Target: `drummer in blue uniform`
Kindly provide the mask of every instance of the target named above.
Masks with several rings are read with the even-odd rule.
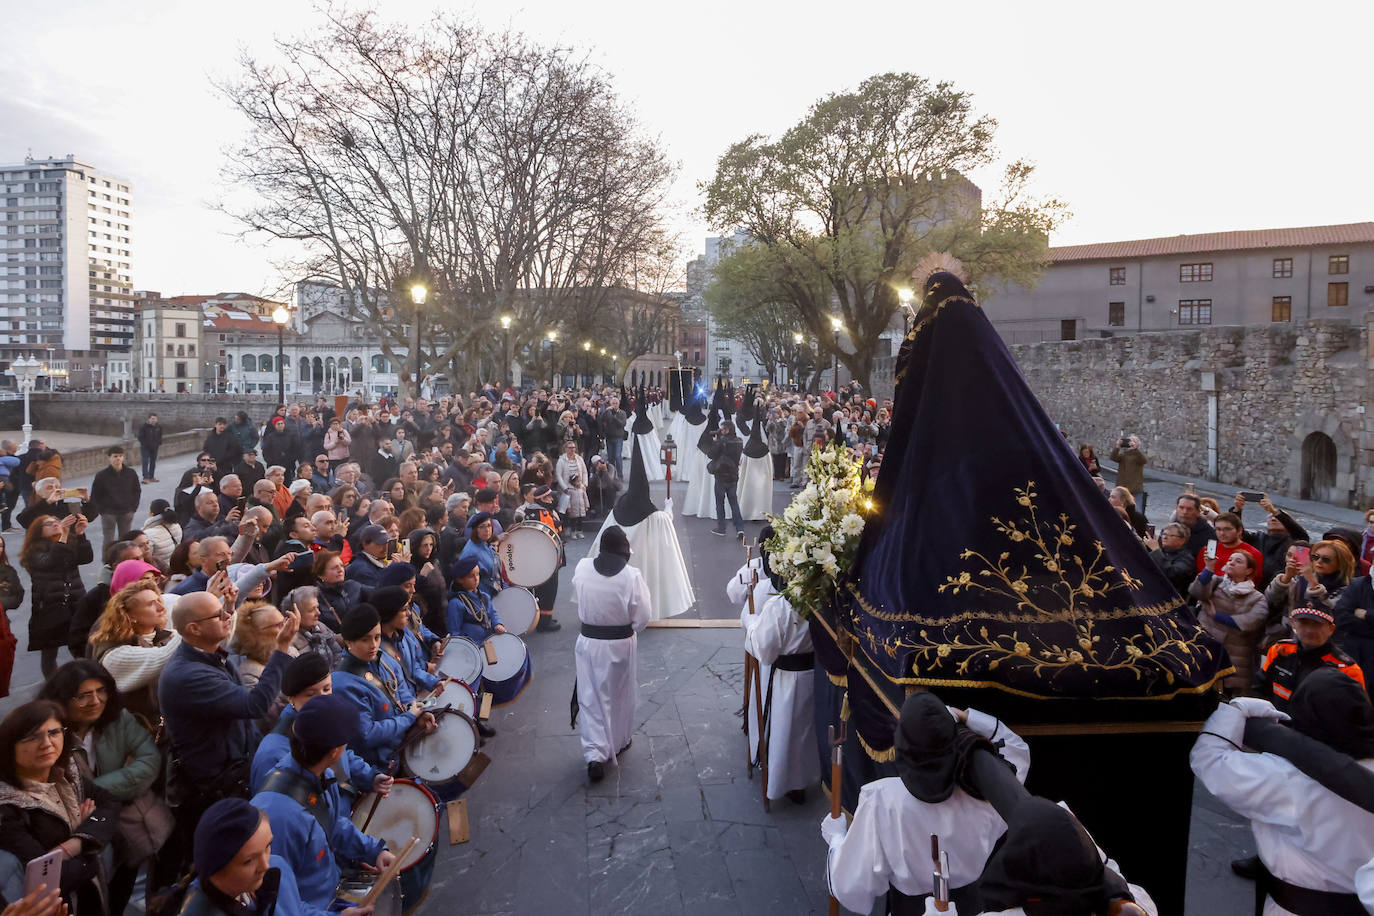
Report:
[[[254,755],[250,772],[250,787],[252,792],[257,792],[268,775],[279,763],[290,755],[290,740],[291,728],[298,712],[314,696],[332,694],[332,678],[329,660],[321,654],[310,652],[296,658],[287,667],[282,679],[281,691],[287,702],[274,728],[263,737]],[[386,796],[393,783],[392,777],[374,768],[351,750],[346,750],[336,769],[341,790],[356,797],[371,790]]]
[[[415,566],[408,562],[394,562],[381,572],[380,587],[398,586],[405,591],[409,608],[407,627],[415,637],[423,651],[427,669],[431,674],[436,673],[439,659],[443,656],[444,644],[442,638],[423,623],[426,608],[417,598],[417,578],[419,574]]]
[[[475,560],[480,572],[479,588],[489,600],[503,587],[494,532],[495,516],[488,512],[479,512],[468,521],[469,539],[455,563],[470,559]]]
[[[381,633],[379,614],[371,604],[360,604],[345,614],[340,632],[346,649],[332,678],[335,692],[351,701],[360,713],[360,725],[356,742],[349,743],[365,760],[376,766],[386,766],[392,762],[408,730],[419,722],[428,733],[437,727],[433,717],[420,709],[403,678],[385,659],[380,649]]]
[[[489,596],[481,587],[482,570],[478,558],[466,554],[455,561],[452,571],[454,596],[449,602],[447,610],[447,621],[450,635],[462,635],[480,646],[490,636],[507,632],[492,604]]]
[[[434,673],[435,665],[429,662],[424,643],[409,627],[412,611],[409,595],[401,586],[389,586],[375,589],[371,595],[371,602],[378,612],[381,629],[381,649],[409,684],[414,694],[431,691],[437,694],[442,692],[444,679]]]
[[[351,820],[349,807],[343,801],[333,774],[348,744],[355,739],[360,723],[358,709],[344,697],[325,693],[308,701],[295,717],[290,740],[291,753],[267,777],[251,803],[268,815],[276,851],[291,868],[302,900],[311,907],[330,908],[342,876],[340,864],[353,868],[365,863],[382,872],[396,859],[382,840],[364,835]]]

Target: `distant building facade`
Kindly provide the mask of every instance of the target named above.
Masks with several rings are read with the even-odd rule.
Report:
[[[1290,324],[1323,319],[1342,319],[1361,324],[1374,303],[1374,222],[1341,225],[1212,233],[1050,248],[1050,268],[1033,290],[1010,286],[992,290],[982,299],[987,315],[1008,343],[1091,338],[1228,325]]]
[[[202,313],[199,297],[182,297],[164,298],[157,292],[143,291],[138,293],[131,376],[129,390],[147,393],[199,393],[204,391],[198,369],[206,355],[201,333]]]

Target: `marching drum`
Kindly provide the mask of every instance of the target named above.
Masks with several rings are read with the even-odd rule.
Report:
[[[515,585],[531,588],[541,585],[557,572],[560,556],[560,540],[555,529],[539,521],[528,520],[518,523],[507,530],[499,549],[499,557],[507,579]]]
[[[366,830],[367,835],[385,840],[388,848],[399,853],[413,836],[421,839],[402,862],[402,869],[394,885],[399,883],[402,911],[407,914],[412,913],[424,899],[432,877],[437,853],[437,840],[440,820],[439,803],[427,789],[408,780],[396,779],[388,796],[381,798]],[[357,800],[351,815],[353,823],[361,830],[377,797],[375,793],[367,793]]]
[[[401,768],[411,776],[437,786],[442,786],[455,781],[468,765],[480,744],[480,740],[475,720],[468,715],[451,708],[432,710],[439,726],[435,731],[423,736],[404,746],[401,752]]]
[[[509,632],[518,635],[528,632],[534,625],[538,616],[538,606],[536,596],[526,588],[513,586],[501,590],[491,601],[493,608]]]
[[[469,685],[464,682],[450,679],[445,681],[443,692],[437,695],[432,695],[427,699],[432,700],[432,710],[449,708],[475,719],[477,706],[477,698],[475,693]]]
[[[443,656],[439,660],[437,668],[440,675],[450,679],[461,681],[475,692],[480,686],[480,680],[484,664],[484,656],[481,647],[469,639],[457,635],[449,636]]]
[[[492,696],[494,705],[502,706],[514,701],[531,679],[532,667],[527,648],[523,640],[513,633],[492,635],[483,646],[490,647],[495,657],[496,662],[486,662],[485,653],[483,677],[486,689]]]

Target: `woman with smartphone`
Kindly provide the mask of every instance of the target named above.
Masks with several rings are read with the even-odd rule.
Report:
[[[31,611],[28,650],[41,652],[41,670],[46,679],[56,671],[58,649],[66,645],[72,617],[86,592],[79,567],[93,560],[93,549],[85,534],[88,522],[83,515],[70,515],[60,519],[52,515],[38,515],[29,525],[20,554],[20,563],[29,573],[32,583]]]
[[[1200,603],[1199,625],[1224,645],[1235,671],[1223,681],[1225,692],[1232,696],[1246,696],[1252,691],[1259,639],[1268,614],[1268,608],[1263,595],[1255,586],[1256,561],[1248,551],[1233,550],[1220,572],[1214,544],[1203,555],[1204,568],[1189,588],[1189,596]]]
[[[60,863],[60,890],[70,909],[85,913],[102,913],[100,853],[112,841],[120,807],[113,796],[82,776],[65,738],[62,707],[50,700],[34,700],[15,709],[0,722],[0,848],[27,864],[55,852]]]

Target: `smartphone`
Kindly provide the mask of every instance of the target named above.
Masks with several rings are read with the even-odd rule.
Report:
[[[1212,539],[1207,541],[1206,550],[1206,556],[1210,559],[1215,559],[1217,555],[1218,543],[1215,539]]]
[[[1309,564],[1310,560],[1310,547],[1299,547],[1295,549],[1294,558],[1296,563],[1300,566],[1305,566]]]
[[[1248,502],[1259,502],[1263,500],[1266,494],[1262,492],[1250,491],[1241,491],[1240,496]]]
[[[235,506],[241,516],[246,509],[247,497],[238,497],[235,502]]]
[[[223,571],[227,568],[228,562],[227,560],[219,560],[216,565],[216,571]]]
[[[1153,540],[1156,536],[1156,526],[1152,524],[1147,524],[1147,536]]]
[[[62,491],[62,498],[65,500],[76,500],[78,501],[84,499],[84,490],[80,488],[67,488]]]
[[[385,557],[388,559],[396,553],[398,549],[398,543],[397,539],[389,539],[386,545]]]
[[[28,862],[26,867],[24,895],[27,896],[37,891],[51,892],[60,889],[63,853],[61,849],[56,849]]]

